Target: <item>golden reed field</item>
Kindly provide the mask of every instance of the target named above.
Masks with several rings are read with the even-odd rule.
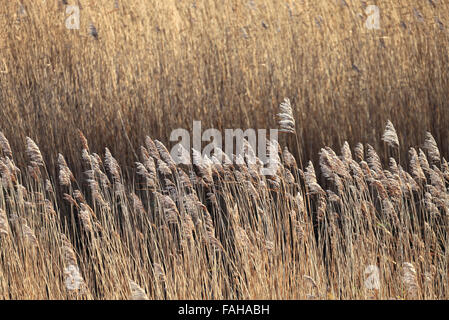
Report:
[[[441,0],[326,0],[261,0],[147,1],[3,0],[0,9],[0,299],[449,299],[449,290],[449,100],[449,2]],[[179,164],[172,159],[170,135],[177,128],[192,130],[193,121],[201,121],[204,129],[281,129],[278,142],[268,140],[268,149],[277,168],[271,175],[260,174],[263,164],[245,139],[242,162],[216,148],[212,157],[203,156],[196,150],[186,150],[190,163]],[[75,8],[79,10],[79,28],[67,28],[72,21]],[[367,22],[379,17],[378,28],[369,28]]]

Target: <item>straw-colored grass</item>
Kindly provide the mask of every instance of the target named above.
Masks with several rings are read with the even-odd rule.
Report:
[[[120,161],[129,165],[136,161],[134,148],[147,133],[166,143],[173,128],[192,128],[192,120],[202,120],[204,128],[273,128],[279,102],[289,96],[294,107],[301,152],[295,147],[291,149],[295,156],[301,155],[303,161],[315,160],[322,145],[338,148],[347,139],[352,145],[360,141],[371,143],[378,150],[381,146],[380,136],[388,118],[394,123],[404,145],[413,146],[423,143],[421,132],[431,130],[443,154],[449,154],[447,142],[449,117],[448,81],[449,4],[445,1],[394,0],[366,2],[353,0],[333,1],[298,0],[294,1],[219,1],[215,0],[201,1],[119,1],[117,10],[113,0],[87,1],[66,1],[72,5],[81,3],[80,30],[66,30],[65,19],[69,17],[60,1],[11,1],[4,3],[0,15],[0,54],[1,130],[9,136],[13,147],[18,150],[26,136],[32,137],[41,147],[52,171],[59,151],[79,174],[77,129],[82,130],[97,153],[108,147]],[[364,26],[368,17],[365,10],[372,3],[380,7],[380,30],[369,30]],[[97,29],[98,41],[89,34],[91,23]],[[23,164],[26,159],[19,153],[17,161]],[[23,4],[26,15],[20,14],[19,3]],[[408,149],[403,147],[401,156],[405,157]]]
[[[0,14],[0,299],[418,299],[449,299],[448,262],[449,166],[445,159],[449,155],[448,42],[449,6],[445,1],[390,0],[377,3],[381,10],[381,30],[366,29],[366,3],[359,1],[142,1],[79,1],[69,4],[81,4],[81,30],[65,29],[65,5],[60,1],[7,1]],[[201,120],[204,128],[277,128],[279,104],[288,96],[280,111],[292,115],[281,117],[283,133],[277,146],[280,167],[274,176],[261,176],[253,165],[208,164],[176,165],[164,151],[173,128],[191,128],[193,120]]]
[[[321,149],[319,163],[326,183],[319,185],[312,161],[302,171],[287,148],[282,151],[275,142],[271,142],[279,165],[276,173],[270,176],[259,175],[260,164],[249,161],[240,165],[194,160],[192,165],[175,165],[162,144],[147,137],[145,146],[141,147],[141,163],[137,161],[133,184],[125,180],[118,162],[107,148],[104,158],[90,152],[86,140],[80,157],[85,177],[75,177],[60,154],[58,183],[48,174],[36,144],[27,137],[28,168],[19,171],[10,155],[7,140],[3,139],[3,157],[0,163],[2,178],[0,189],[0,297],[4,299],[63,299],[84,298],[107,299],[358,299],[448,299],[448,262],[449,164],[441,157],[432,136],[427,134],[425,151],[410,149],[410,174],[392,156],[389,168],[383,168],[379,156],[371,146],[356,145],[354,157],[348,143],[344,143],[340,157],[329,147]],[[396,132],[390,121],[383,137],[391,137]]]

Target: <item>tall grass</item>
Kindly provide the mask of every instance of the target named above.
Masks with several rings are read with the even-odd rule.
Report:
[[[26,135],[40,144],[53,171],[57,152],[63,152],[75,172],[82,172],[77,160],[77,129],[81,129],[98,153],[108,146],[120,161],[129,165],[136,161],[133,146],[142,144],[142,133],[149,134],[166,143],[172,128],[191,128],[193,120],[202,120],[204,127],[227,128],[273,128],[278,102],[289,96],[295,109],[300,146],[288,137],[287,142],[295,156],[301,155],[303,161],[316,160],[319,149],[325,144],[336,149],[346,140],[352,144],[362,141],[375,143],[374,148],[381,149],[380,136],[387,118],[395,123],[403,145],[414,146],[423,143],[421,133],[429,129],[447,156],[448,122],[448,31],[449,9],[447,1],[374,1],[380,8],[381,30],[369,30],[365,27],[367,3],[358,1],[197,1],[119,1],[117,10],[114,1],[67,1],[81,6],[81,30],[67,30],[65,8],[60,1],[24,1],[6,1],[0,15],[1,36],[0,81],[2,131],[9,136],[14,149],[20,148]],[[90,35],[90,25],[96,26],[98,40]],[[19,12],[19,3],[23,4],[25,14]],[[17,161],[24,163],[25,159],[19,153]],[[401,153],[404,158],[408,148],[402,148]]]
[[[65,7],[61,1],[6,1],[0,13],[0,209],[0,299],[426,299],[448,299],[448,217],[449,199],[448,130],[448,37],[449,5],[442,1],[380,1],[381,30],[366,29],[366,3],[358,1],[146,1],[85,1],[70,2],[81,7],[81,30],[67,30]],[[260,176],[258,161],[241,164],[221,163],[218,149],[213,162],[203,162],[196,152],[190,165],[175,165],[167,151],[169,134],[174,128],[191,128],[193,120],[201,120],[204,128],[276,128],[278,103],[288,96],[281,108],[281,145],[272,142],[269,150],[275,150],[280,169],[272,176]]]
[[[449,165],[441,156],[432,136],[427,134],[425,151],[410,149],[410,174],[392,156],[389,168],[384,168],[376,151],[370,146],[357,145],[353,156],[348,143],[343,144],[340,157],[328,146],[320,151],[320,169],[328,182],[319,185],[312,161],[302,170],[286,147],[283,151],[272,141],[279,166],[277,172],[270,176],[259,175],[260,163],[247,161],[241,165],[216,162],[221,153],[218,149],[213,161],[195,161],[190,165],[175,165],[162,144],[147,137],[136,166],[133,183],[125,182],[118,162],[107,148],[104,157],[91,152],[85,139],[80,156],[85,178],[74,176],[61,154],[59,158],[59,180],[53,183],[42,161],[39,148],[28,137],[27,148],[30,161],[27,169],[19,170],[10,156],[7,140],[3,137],[3,157],[0,163],[2,178],[0,189],[0,298],[9,299],[336,299],[448,299],[448,255]],[[394,135],[395,129],[389,121],[384,137]]]

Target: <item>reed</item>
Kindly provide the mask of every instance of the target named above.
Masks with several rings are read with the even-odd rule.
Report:
[[[373,147],[357,145],[354,151],[358,159],[354,159],[349,143],[343,143],[341,156],[328,147],[321,149],[319,168],[326,181],[319,183],[312,162],[302,172],[288,149],[275,148],[279,158],[279,169],[274,176],[259,175],[254,169],[259,160],[255,154],[238,164],[199,160],[195,149],[187,157],[194,159],[190,166],[176,165],[163,143],[146,138],[152,154],[142,147],[142,162],[137,162],[130,180],[123,178],[119,163],[107,148],[102,158],[83,147],[80,160],[86,159],[85,174],[79,177],[72,174],[62,155],[58,156],[59,178],[49,180],[44,171],[45,163],[35,166],[41,154],[38,145],[26,139],[30,165],[13,178],[16,166],[7,149],[0,163],[4,167],[0,189],[0,299],[362,299],[445,299],[449,297],[447,268],[449,195],[449,166],[444,158],[435,158],[439,151],[432,137],[426,133],[426,152],[410,149],[409,165],[391,157],[389,169],[383,167],[381,158]],[[395,142],[392,122],[387,122],[385,137]],[[212,158],[218,159],[223,153],[217,149]],[[87,186],[78,190],[71,185]],[[402,168],[411,167],[411,173]]]

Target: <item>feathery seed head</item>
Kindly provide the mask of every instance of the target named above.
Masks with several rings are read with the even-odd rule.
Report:
[[[4,155],[12,159],[12,151],[9,142],[2,132],[0,132],[0,147],[2,150]]]
[[[287,97],[283,100],[285,101],[280,104],[280,111],[281,112],[276,115],[280,118],[278,122],[280,127],[280,131],[285,132],[291,133],[295,133],[296,132],[295,125],[295,120],[293,116],[293,112],[290,101]]]
[[[434,138],[430,132],[427,132],[426,135],[424,146],[428,154],[431,161],[435,163],[440,163],[441,159],[440,156],[440,152],[438,148],[437,144]]]
[[[30,159],[33,167],[42,166],[44,166],[44,162],[39,148],[35,142],[30,138],[26,136],[26,152]]]
[[[388,119],[387,123],[382,139],[384,141],[391,147],[397,148],[398,146],[399,148],[399,142],[397,134],[395,129],[391,121],[389,120]]]
[[[144,290],[135,282],[131,280],[129,280],[128,283],[129,283],[129,287],[131,291],[131,299],[134,300],[149,300],[149,299]]]

